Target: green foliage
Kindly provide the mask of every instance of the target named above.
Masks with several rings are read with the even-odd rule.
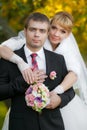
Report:
[[[75,26],[73,30],[73,32],[76,38],[80,48],[83,55],[87,57],[87,51],[86,53],[87,46],[86,41],[87,43],[87,5],[87,1],[85,0],[79,0],[81,1],[75,0],[71,0],[73,1],[67,0],[55,0],[57,1],[51,0],[44,0],[46,1],[40,0],[9,0],[10,1],[4,0],[0,0],[0,16],[7,22],[10,27],[14,29],[14,31],[18,32],[19,30],[23,29],[24,22],[26,17],[32,12],[37,11],[41,12],[45,14],[50,18],[57,12],[63,10],[67,11],[73,15],[75,20]],[[0,24],[0,28],[2,27]]]
[[[1,130],[4,119],[7,111],[7,109],[4,103],[5,102],[0,102],[0,130]]]

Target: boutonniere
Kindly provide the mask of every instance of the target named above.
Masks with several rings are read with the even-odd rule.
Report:
[[[54,80],[57,76],[55,75],[57,75],[55,71],[50,72],[50,75],[49,76],[51,80]]]

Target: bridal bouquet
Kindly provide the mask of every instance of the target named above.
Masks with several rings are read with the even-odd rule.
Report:
[[[47,87],[42,83],[35,83],[37,84],[30,85],[30,86],[25,93],[25,99],[27,106],[29,106],[33,108],[33,110],[38,111],[36,112],[41,112],[44,107],[49,103],[49,91]]]

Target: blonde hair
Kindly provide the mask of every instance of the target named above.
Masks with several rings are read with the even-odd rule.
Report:
[[[71,31],[73,27],[73,23],[74,23],[72,15],[67,12],[62,11],[57,13],[56,13],[52,19],[51,21],[51,25],[52,23],[57,24],[58,24],[69,32],[71,32]]]

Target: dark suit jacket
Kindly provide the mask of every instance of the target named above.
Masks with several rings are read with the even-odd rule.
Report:
[[[64,127],[60,112],[59,108],[65,106],[74,96],[74,92],[72,88],[63,94],[60,95],[62,101],[59,107],[56,108],[52,110],[47,109],[43,109],[42,113],[40,115],[37,111],[36,113],[32,108],[27,107],[25,100],[25,91],[29,85],[24,81],[19,70],[18,69],[16,65],[3,59],[1,59],[0,62],[0,100],[5,100],[3,99],[11,98],[11,108],[9,124],[9,130],[64,130]],[[59,55],[49,51],[45,50],[44,51],[46,59],[46,73],[48,76],[48,77],[44,83],[48,87],[50,91],[60,84],[64,78],[67,73],[67,71],[64,59],[62,55]],[[19,50],[15,52],[19,55],[26,61],[26,60],[23,47]],[[50,72],[54,70],[57,74],[57,78],[54,79],[56,80],[51,80],[49,77]]]

